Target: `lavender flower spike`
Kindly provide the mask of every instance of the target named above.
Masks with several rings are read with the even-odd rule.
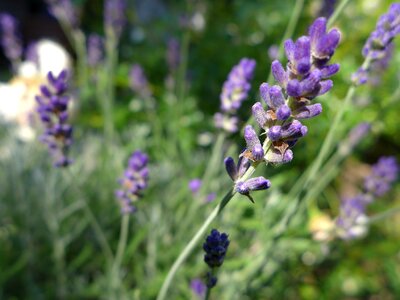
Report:
[[[51,14],[52,14],[59,20],[64,23],[69,24],[67,25],[75,29],[78,25],[78,19],[76,11],[73,4],[72,4],[71,0],[46,0],[49,6]]]
[[[337,233],[340,238],[346,240],[356,239],[365,235],[368,229],[366,225],[368,219],[365,213],[366,207],[366,203],[363,196],[360,195],[350,199],[346,199],[342,200],[340,208],[340,214],[336,221]]]
[[[372,62],[386,59],[389,56],[388,51],[390,51],[393,40],[396,36],[400,34],[400,3],[392,3],[388,12],[380,17],[377,23],[376,27],[367,40],[362,50],[362,54],[366,59],[370,59]],[[353,83],[357,85],[363,84],[367,82],[369,74],[371,70],[369,69],[360,68],[352,77]]]
[[[220,267],[223,263],[230,242],[226,233],[220,233],[217,229],[213,229],[206,239],[205,243],[203,244],[203,248],[205,252],[204,260],[211,269],[214,268]]]
[[[151,90],[150,89],[149,84],[143,69],[139,64],[134,64],[131,68],[129,73],[130,85],[131,89],[138,94],[141,98],[146,99],[152,96]]]
[[[54,160],[54,165],[57,167],[63,167],[68,166],[72,162],[68,157],[69,148],[72,143],[72,125],[67,124],[68,116],[68,106],[70,99],[65,93],[67,89],[67,73],[64,69],[58,76],[55,76],[50,72],[47,77],[48,81],[48,85],[42,85],[40,88],[42,94],[35,97],[38,104],[37,112],[38,112],[41,120],[45,127],[44,134],[39,138],[43,143],[47,144],[51,155]]]
[[[17,20],[11,15],[7,13],[0,13],[0,21],[1,45],[4,51],[5,56],[11,61],[14,62],[21,59],[22,53],[22,43],[19,37],[18,24]]]
[[[225,82],[220,96],[221,104],[221,112],[215,118],[215,126],[230,132],[237,132],[237,126],[225,126],[227,122],[221,122],[221,120],[229,120],[236,117],[235,116],[243,101],[247,98],[250,87],[251,89],[250,80],[252,79],[256,63],[253,59],[244,58],[240,60],[238,65],[234,66],[228,76],[228,78]]]
[[[126,4],[125,0],[105,0],[104,5],[104,22],[106,31],[112,33],[117,38],[119,38],[125,25],[126,21],[125,13],[126,9]]]
[[[148,156],[144,153],[138,150],[133,152],[128,162],[128,166],[124,173],[124,177],[119,180],[121,187],[122,188],[116,191],[116,195],[120,202],[121,206],[121,212],[124,214],[136,212],[136,208],[133,204],[142,197],[143,191],[147,188],[149,177],[149,171],[147,166],[148,162]]]
[[[268,136],[262,144],[254,128],[248,124],[245,128],[244,137],[247,146],[245,151],[240,156],[252,160],[255,166],[263,160],[267,163],[280,164],[290,162],[293,158],[293,153],[291,149],[299,140],[307,134],[308,128],[297,119],[312,118],[322,113],[322,106],[318,103],[313,103],[314,99],[320,95],[327,93],[333,86],[332,80],[327,79],[339,71],[339,64],[328,64],[335,51],[340,39],[340,32],[334,28],[327,33],[326,28],[327,19],[319,18],[309,27],[309,36],[303,36],[295,41],[290,39],[285,41],[284,46],[288,62],[285,69],[277,59],[271,64],[272,74],[279,85],[270,85],[264,82],[259,86],[260,95],[266,105],[265,109],[259,101],[252,106],[252,114],[260,128],[264,131],[260,136]],[[241,181],[231,160],[225,160],[227,172],[236,183],[235,187],[237,192],[247,196],[252,200],[249,195],[250,191],[266,189],[270,187],[270,182],[263,177],[251,178],[245,181]]]
[[[190,286],[191,289],[194,294],[195,295],[200,299],[204,299],[204,298],[206,294],[206,286],[201,279],[197,278],[196,278],[191,281]]]
[[[375,197],[382,196],[389,191],[392,184],[397,178],[397,175],[399,171],[399,167],[395,157],[390,156],[388,157],[381,157],[377,163],[372,166],[372,171],[371,175],[366,178],[364,184],[364,188],[366,192],[371,194]]]
[[[90,34],[88,38],[88,43],[87,47],[88,55],[88,63],[91,67],[95,67],[96,66],[102,61],[104,54],[104,45],[103,38],[100,36],[96,34]]]

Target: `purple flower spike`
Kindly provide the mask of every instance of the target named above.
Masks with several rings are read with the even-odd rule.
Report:
[[[220,233],[217,229],[213,229],[206,239],[205,243],[203,244],[203,248],[205,252],[204,260],[210,268],[214,268],[222,266],[230,242],[226,233]]]
[[[400,3],[393,3],[390,7],[388,12],[380,17],[378,21],[375,29],[371,34],[365,44],[362,51],[362,55],[372,61],[368,69],[361,68],[352,76],[352,80],[355,85],[365,84],[368,81],[369,73],[378,67],[379,70],[380,60],[384,66],[391,57],[391,55],[393,40],[396,36],[400,34]]]
[[[87,44],[88,51],[88,64],[93,67],[98,65],[102,60],[104,55],[103,50],[104,52],[104,43],[102,37],[96,34],[90,34],[88,38],[88,46]]]
[[[48,3],[51,14],[53,15],[62,22],[68,24],[69,27],[76,28],[78,25],[78,19],[76,11],[73,4],[70,0],[46,0],[47,4]]]
[[[237,112],[243,102],[247,97],[251,87],[250,82],[253,76],[256,63],[254,59],[242,58],[238,65],[234,66],[228,76],[228,79],[224,83],[222,91],[220,96],[222,113],[216,113],[220,115],[215,118],[215,127],[227,130],[227,126],[224,126],[224,120],[235,120]],[[236,132],[238,127],[230,126],[228,132]]]
[[[41,95],[36,96],[36,101],[38,104],[37,111],[42,122],[45,127],[44,133],[40,138],[41,142],[47,144],[50,153],[53,158],[55,167],[65,167],[71,164],[73,162],[68,157],[69,149],[72,143],[72,137],[73,131],[72,126],[66,124],[68,118],[68,114],[67,110],[70,99],[65,93],[67,89],[67,74],[65,70],[55,77],[50,71],[47,77],[49,84],[40,86]]]
[[[168,40],[166,58],[170,72],[173,73],[177,70],[180,64],[181,59],[180,54],[180,46],[179,42],[176,38],[172,38]]]
[[[104,5],[104,22],[107,31],[111,32],[118,38],[119,38],[125,25],[126,21],[125,13],[126,11],[126,4],[125,0],[105,0]]]
[[[376,197],[382,196],[389,191],[392,184],[397,178],[397,176],[399,169],[397,162],[395,157],[381,157],[377,163],[372,167],[372,174],[365,179],[364,186],[365,190],[369,193]]]
[[[214,116],[214,122],[216,127],[225,130],[225,131],[230,133],[234,133],[238,131],[238,127],[239,119],[235,116],[231,116],[221,113],[216,113]]]
[[[336,221],[336,225],[338,232],[339,237],[345,240],[350,240],[358,238],[363,236],[366,234],[367,230],[366,224],[367,218],[365,214],[366,207],[366,203],[363,195],[359,195],[353,198],[342,200],[340,208],[340,215]]]
[[[19,36],[18,21],[11,15],[7,13],[0,13],[0,28],[1,38],[0,42],[3,49],[5,55],[9,60],[13,62],[21,58],[23,49],[21,40]]]
[[[146,99],[152,96],[152,95],[148,81],[143,69],[139,64],[134,64],[131,68],[130,73],[129,71],[130,86],[133,91],[138,94],[141,98]]]
[[[143,191],[147,188],[149,177],[149,171],[147,166],[148,162],[148,156],[144,153],[138,150],[133,152],[128,162],[128,166],[124,173],[124,177],[118,180],[121,186],[121,189],[116,191],[116,196],[119,200],[121,205],[121,213],[123,214],[136,212],[136,208],[133,204],[142,196]]]

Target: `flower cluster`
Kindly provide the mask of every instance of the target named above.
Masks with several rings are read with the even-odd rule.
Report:
[[[50,11],[57,19],[66,24],[70,27],[75,28],[77,27],[79,22],[78,19],[76,10],[74,6],[71,1],[72,0],[47,0],[46,2],[48,3]]]
[[[242,58],[238,65],[234,66],[223,86],[222,92],[220,96],[221,104],[221,112],[216,113],[214,117],[215,126],[229,132],[237,132],[238,128],[238,119],[236,114],[242,103],[247,97],[251,87],[250,82],[253,76],[256,63],[254,59]]]
[[[126,4],[125,0],[106,0],[104,3],[104,21],[105,27],[107,31],[113,33],[118,39],[122,32],[124,26],[126,22],[125,12],[126,8]]]
[[[244,129],[244,136],[246,143],[246,149],[241,155],[241,160],[236,167],[233,160],[229,158],[224,161],[228,173],[235,182],[237,192],[249,196],[250,191],[266,189],[270,187],[270,182],[262,177],[248,179],[245,183],[240,180],[244,173],[243,162],[249,165],[249,161],[257,163],[264,161],[275,164],[291,162],[293,155],[292,148],[300,138],[306,135],[308,130],[299,120],[315,117],[322,112],[321,104],[312,102],[316,97],[326,93],[332,88],[333,84],[328,78],[335,74],[340,69],[338,64],[328,64],[340,40],[340,33],[335,28],[326,33],[326,18],[319,18],[309,27],[309,36],[302,36],[295,42],[289,39],[285,43],[285,50],[288,62],[285,70],[279,61],[275,60],[272,64],[272,73],[278,84],[270,86],[267,82],[260,85],[260,94],[267,107],[266,111],[261,102],[255,103],[252,108],[252,114],[261,129],[265,131],[267,137],[263,145],[252,125],[247,125]]]
[[[50,152],[54,160],[54,165],[58,167],[64,167],[69,165],[72,161],[68,157],[69,148],[72,143],[72,137],[73,129],[71,125],[67,124],[68,118],[68,105],[70,101],[70,97],[65,94],[68,88],[67,81],[67,73],[64,69],[58,76],[54,76],[52,72],[49,72],[47,77],[48,85],[43,85],[40,87],[41,95],[37,95],[36,98],[38,105],[37,111],[45,128],[44,134],[39,138],[43,143],[47,144]]]
[[[97,66],[102,60],[104,55],[103,50],[104,52],[104,45],[103,38],[100,36],[96,34],[90,34],[88,38],[87,48],[88,56],[88,64],[92,67]]]
[[[135,202],[141,197],[143,192],[148,186],[149,172],[147,165],[148,165],[148,156],[144,153],[138,150],[133,152],[128,162],[128,166],[124,173],[124,176],[119,181],[121,188],[115,192],[121,204],[121,212],[124,214],[133,213],[136,211],[136,207],[132,204]]]
[[[174,73],[178,68],[180,64],[181,59],[180,54],[180,46],[179,42],[176,38],[172,38],[168,40],[167,47],[166,58],[169,69],[171,73]]]
[[[390,190],[392,184],[397,178],[399,167],[394,157],[381,157],[376,164],[372,166],[372,171],[370,175],[365,178],[363,192],[353,198],[342,201],[340,208],[340,214],[336,221],[337,233],[340,238],[347,240],[363,236],[367,231],[367,221],[368,219],[365,213],[367,205],[371,203],[376,198],[382,196]]]
[[[369,194],[373,197],[378,197],[382,196],[389,191],[391,186],[396,179],[399,168],[396,162],[395,157],[381,157],[377,163],[372,167],[371,175],[366,178],[364,184],[364,188],[365,192]]]
[[[152,95],[149,85],[149,84],[143,69],[139,64],[134,64],[131,68],[129,73],[130,85],[131,89],[138,94],[141,98],[145,99],[151,97]]]
[[[206,284],[209,289],[215,286],[217,282],[217,278],[213,274],[213,269],[220,267],[223,263],[228,247],[230,242],[226,233],[221,233],[217,230],[213,229],[206,239],[205,243],[203,244],[203,248],[205,252],[204,260],[210,268],[211,270],[207,275],[207,279]]]
[[[373,63],[382,60],[385,65],[390,58],[391,54],[390,54],[392,42],[395,37],[400,34],[400,3],[393,3],[390,7],[388,12],[380,17],[377,23],[376,27],[367,40],[362,51],[362,55],[367,59],[371,60],[372,64],[368,68],[364,67],[360,67],[357,72],[353,74],[352,79],[353,83],[359,85],[364,84],[368,81],[369,73],[378,66],[378,69],[380,64]]]
[[[16,19],[11,15],[7,13],[0,13],[0,24],[1,40],[1,44],[3,48],[5,56],[11,61],[15,61],[21,58],[23,50],[21,41],[18,35],[18,23]]]

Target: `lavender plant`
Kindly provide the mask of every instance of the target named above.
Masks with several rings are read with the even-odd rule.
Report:
[[[68,105],[70,101],[70,97],[66,93],[68,88],[67,79],[67,71],[63,70],[57,77],[50,71],[47,77],[48,83],[49,84],[40,86],[41,95],[37,95],[36,98],[38,105],[37,111],[42,122],[45,128],[44,134],[39,138],[43,143],[47,145],[56,167],[65,167],[73,163],[68,154],[72,141],[72,136],[73,130],[72,126],[67,123],[69,118],[68,109]]]
[[[342,200],[340,208],[340,214],[336,221],[337,233],[339,237],[345,240],[355,239],[363,236],[367,233],[368,218],[366,215],[366,207],[377,198],[382,196],[388,192],[397,178],[399,167],[395,157],[388,157],[381,157],[376,164],[372,166],[372,171],[370,175],[365,178],[363,190],[360,194],[352,198]]]
[[[130,85],[131,89],[136,93],[143,99],[147,99],[152,96],[152,92],[151,92],[149,84],[143,69],[139,64],[134,64],[131,68],[129,73]]]
[[[142,195],[142,192],[147,188],[149,176],[149,171],[147,166],[148,162],[148,156],[144,153],[138,150],[133,152],[128,162],[128,166],[124,173],[124,177],[119,180],[121,187],[122,188],[116,191],[116,195],[118,198],[121,205],[121,212],[124,214],[128,214],[136,212],[136,208],[133,204],[139,200]]]
[[[372,65],[364,66],[360,67],[359,69],[352,77],[353,83],[360,85],[366,83],[370,72],[377,68],[381,65],[385,65],[390,57],[390,53],[392,48],[393,39],[400,33],[400,3],[393,3],[390,7],[388,12],[380,17],[376,25],[376,27],[367,40],[362,51],[362,55],[367,59],[372,62]]]
[[[0,13],[0,23],[1,43],[5,56],[15,65],[21,58],[23,51],[22,42],[19,35],[19,25],[16,19],[11,15],[7,13]]]
[[[228,78],[225,82],[220,96],[221,104],[221,112],[216,113],[214,117],[215,125],[218,128],[222,129],[227,132],[234,132],[238,131],[238,119],[236,115],[243,101],[247,98],[250,88],[251,88],[250,81],[252,79],[256,63],[254,60],[246,58],[242,58],[238,65],[234,66],[228,76]]]

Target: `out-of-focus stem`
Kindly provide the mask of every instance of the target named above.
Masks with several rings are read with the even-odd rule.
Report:
[[[304,4],[304,0],[297,0],[294,7],[293,11],[286,29],[281,42],[279,46],[278,57],[279,60],[282,56],[283,52],[283,47],[285,40],[289,39],[293,34],[301,14]],[[272,80],[272,73],[270,70],[267,82],[270,83]]]
[[[347,5],[350,1],[351,0],[345,0],[341,1],[337,8],[336,8],[334,12],[329,19],[327,23],[327,26],[328,28],[332,26],[334,22],[336,22],[337,19]]]
[[[382,213],[381,213],[369,218],[367,222],[367,224],[372,224],[377,222],[388,218],[398,213],[400,213],[400,206],[396,206]]]

